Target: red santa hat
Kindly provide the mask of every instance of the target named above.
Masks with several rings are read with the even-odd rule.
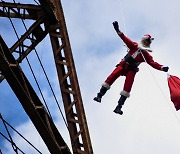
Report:
[[[141,40],[138,44],[138,48],[144,50],[148,50],[146,51],[152,52],[152,48],[151,50],[150,45],[152,43],[152,39],[153,41],[154,39],[150,34],[146,34],[142,36]],[[146,45],[142,42],[145,40],[149,41],[149,44],[147,45]]]
[[[151,43],[153,39],[154,41],[154,38],[149,34],[145,34],[144,36],[143,34],[141,41],[147,40]]]

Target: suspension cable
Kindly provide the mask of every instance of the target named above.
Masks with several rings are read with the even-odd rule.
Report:
[[[171,111],[177,120],[180,125],[180,120],[177,116],[173,109],[171,107],[168,100],[167,99],[165,95],[157,81],[154,75],[153,74],[149,68],[149,70],[154,80],[161,92],[163,96],[171,110]],[[122,4],[121,0],[118,1],[120,1],[121,13],[123,21],[124,29],[125,27],[125,32],[127,32],[126,29],[126,27],[124,15],[123,11]],[[146,63],[148,64],[142,52],[141,53],[143,58]],[[167,74],[168,76],[168,73]]]
[[[1,133],[0,132],[1,136],[2,136],[11,143],[13,148],[16,153],[18,152],[16,152],[17,150],[17,149],[21,151],[23,154],[24,152],[23,151],[19,149],[13,141],[8,129],[6,125],[7,125],[12,129],[20,136],[28,143],[37,151],[41,154],[41,152],[34,146],[33,145],[32,143],[31,143],[22,135],[13,127],[2,117],[1,112],[0,114],[0,118],[2,121],[5,127],[10,139],[9,139]],[[2,45],[1,47],[1,43],[0,46],[1,50],[3,50]]]
[[[45,100],[43,94],[42,94],[40,87],[32,70],[31,64],[29,62],[28,58],[26,57],[26,60],[27,60],[29,66],[32,74],[32,73],[35,80],[41,95],[42,96],[43,100]],[[13,28],[15,33],[18,40],[18,42],[20,38],[19,37],[11,18],[9,17],[10,22]],[[46,101],[44,101],[45,102],[46,107],[49,114],[51,116],[50,112],[49,111]],[[12,1],[16,4],[15,0]],[[7,11],[5,7],[6,13]],[[24,25],[26,24],[23,22]],[[27,31],[27,28],[26,28],[26,31]],[[1,0],[2,1],[2,0]],[[22,18],[21,19],[22,19]],[[52,118],[52,117],[51,118]]]
[[[32,68],[29,62],[27,56],[26,59],[28,62],[29,66],[31,70],[31,74],[32,73],[34,78],[35,78],[36,84],[37,84],[40,91],[40,93],[42,96],[42,97],[44,101],[44,96],[43,96],[41,91],[40,88],[40,87],[37,81],[33,72],[32,72]],[[20,39],[14,25],[11,18],[9,16],[8,18],[12,26],[16,36],[19,42],[19,40]],[[11,137],[9,132],[8,134],[10,138],[10,141],[12,145],[14,151],[17,153],[17,147],[14,142],[13,142]],[[47,105],[45,101],[46,107],[51,118],[52,120],[52,118]],[[5,126],[7,133],[8,131],[8,130]],[[7,9],[5,8],[6,13],[7,11]],[[13,0],[14,2],[15,4],[15,1]],[[3,2],[2,0],[0,1]]]
[[[166,96],[163,91],[156,79],[151,70],[148,68],[150,73],[151,73],[152,76],[156,84],[160,90],[169,107],[171,111],[177,120],[180,125],[180,120],[177,116],[173,109],[171,107],[168,100],[167,100]],[[141,53],[141,54],[146,64],[147,63],[148,65],[147,61],[142,52]],[[169,76],[169,73],[167,73],[167,76]]]
[[[46,78],[46,80],[47,80],[52,93],[58,108],[58,110],[59,110],[65,124],[68,129],[68,125],[66,121],[60,106],[56,96],[54,92],[51,84],[48,77],[46,72],[41,61],[36,49],[34,47],[34,50],[38,59],[42,69]],[[37,85],[42,97],[47,109],[49,114],[50,114],[51,118],[53,117],[51,115],[49,109],[45,100],[42,92],[36,78],[34,72],[33,74],[32,68],[27,57],[26,58],[26,59],[30,68],[32,73]],[[23,24],[26,31],[28,30],[26,25],[23,19],[21,18],[20,18]],[[13,23],[12,21],[11,24],[12,24],[14,28],[13,28],[15,32],[18,39],[19,39],[17,32]],[[14,4],[16,4],[15,0],[13,0]],[[10,17],[9,19],[11,19]]]
[[[33,144],[29,141],[21,134],[11,125],[3,118],[1,112],[0,114],[0,118],[3,122],[3,123],[7,125],[14,131],[22,138],[30,145],[39,153],[42,154]]]
[[[38,5],[40,4],[35,0],[33,1]],[[15,0],[13,0],[13,1],[14,1]]]
[[[6,137],[1,131],[0,134],[0,135],[6,139],[6,140],[12,144],[11,140]],[[16,146],[19,151],[24,154],[25,154],[20,148]],[[16,151],[15,152],[18,154]]]
[[[50,88],[52,93],[57,105],[62,117],[65,124],[68,129],[68,125],[66,121],[62,111],[60,107],[59,103],[56,96],[51,84],[46,72],[42,63],[38,54],[36,50],[35,51],[36,55],[39,61],[45,76]]]
[[[47,81],[52,93],[58,108],[65,124],[68,129],[68,125],[66,121],[60,106],[54,91],[51,84],[47,74],[45,70],[41,60],[36,49],[34,47],[34,50],[39,62],[45,76]],[[28,30],[26,25],[23,19],[21,17],[21,20],[23,24],[26,31]],[[42,97],[44,101],[45,102],[45,101],[44,98],[45,97]],[[16,4],[15,1],[16,0],[13,0],[15,4]],[[45,105],[46,103],[46,107],[48,108],[46,102]],[[34,77],[35,79],[35,75],[33,75]],[[28,61],[29,65],[30,65],[30,64]],[[39,85],[38,88],[40,88]],[[40,92],[42,93],[41,90]],[[37,83],[37,80],[36,81]],[[49,109],[48,110],[49,112]]]
[[[125,33],[127,36],[127,31],[125,21],[123,8],[123,4],[122,4],[121,0],[119,0],[120,4],[120,8],[122,19],[123,24]]]
[[[45,104],[47,110],[52,120],[52,117],[50,113],[49,109],[47,105],[47,103],[44,97],[39,84],[33,70],[31,65],[27,57],[26,56],[26,60],[28,64],[32,74],[37,85],[42,98]],[[13,23],[13,22],[10,23],[13,25],[14,29],[15,32],[18,39],[19,39],[17,32]],[[22,18],[19,19],[21,19],[26,31],[28,30],[25,24],[25,23]],[[15,0],[13,0],[14,4],[16,4]]]
[[[31,65],[27,57],[26,58],[27,62],[31,71],[33,76],[38,88],[42,98],[45,104],[47,110],[52,120],[51,112],[50,114],[50,112],[46,101],[43,94],[39,84],[36,77]]]
[[[49,109],[45,100],[42,92],[40,88],[39,83],[38,83],[33,71],[30,63],[29,62],[28,58],[26,56],[26,59],[27,61],[32,74],[33,74],[33,76],[37,85],[40,92],[41,96],[42,97],[45,104],[47,110],[52,120],[52,117],[49,111]],[[13,28],[15,33],[18,40],[18,42],[20,38],[19,37],[14,25],[11,18],[9,17],[10,22]],[[13,0],[14,4],[16,4],[15,0]],[[24,21],[23,23],[24,27],[25,25]],[[26,30],[27,32],[27,28],[26,26]],[[5,8],[6,12],[7,12],[7,11]],[[22,19],[21,17],[22,22],[23,20]]]
[[[14,142],[9,131],[7,126],[5,122],[1,117],[1,114],[0,117],[1,118],[7,133],[9,137],[9,140],[14,151],[18,154],[18,150],[17,152],[18,148]]]

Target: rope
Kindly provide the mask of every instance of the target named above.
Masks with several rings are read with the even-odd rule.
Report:
[[[14,151],[18,154],[18,149],[19,149],[14,142],[9,131],[7,126],[4,120],[3,121],[1,114],[0,116],[1,118],[7,133],[9,137],[9,140]]]
[[[156,79],[151,70],[149,68],[147,69],[151,72],[150,73],[152,76],[156,84],[160,90],[169,107],[171,111],[177,120],[180,125],[180,120],[177,116],[173,109],[172,109],[168,100],[166,97],[166,96],[163,91]],[[127,33],[126,28],[125,20],[124,16],[122,3],[121,0],[119,0],[120,4],[121,15],[123,20],[124,21],[122,21],[124,26],[125,32],[126,33]],[[148,64],[143,54],[142,55],[142,51],[141,53],[143,58],[146,63]],[[168,76],[168,73],[167,74]]]
[[[1,132],[0,131],[0,135],[6,139],[6,140],[12,144],[11,140],[10,140]],[[21,149],[17,147],[17,148],[21,153],[25,154]],[[15,150],[16,154],[19,154],[16,152]]]
[[[42,68],[42,69],[47,81],[52,93],[57,105],[61,115],[66,126],[68,129],[68,125],[66,121],[62,111],[60,107],[59,103],[56,96],[51,84],[47,74],[42,63],[42,61],[41,61],[39,56],[36,50],[35,49],[35,53],[37,57]]]
[[[62,111],[60,107],[59,103],[56,97],[52,87],[49,80],[46,72],[40,59],[36,49],[34,48],[36,55],[39,61],[43,71],[45,75],[46,79],[47,80],[52,93],[57,105],[61,115],[65,124],[68,130],[68,125],[66,121]],[[39,85],[34,73],[27,57],[26,58],[26,59],[30,68],[31,72],[32,73],[36,83],[40,92],[42,98],[44,102],[48,112],[51,117],[52,120],[52,117],[50,113],[50,111],[47,104],[45,100],[42,92]],[[19,41],[19,37],[14,25],[10,17],[9,19],[10,21],[16,35],[16,36],[18,39]],[[21,20],[23,24],[26,31],[28,30],[26,25],[23,19],[21,17]],[[13,0],[14,4],[16,4],[15,0]],[[6,11],[7,13],[7,10]]]
[[[33,144],[29,141],[21,134],[12,126],[3,118],[1,114],[0,113],[0,118],[3,122],[6,126],[7,125],[14,131],[22,138],[30,145],[39,153],[42,154]]]
[[[27,57],[26,58],[26,59],[28,63],[28,64],[33,76],[38,88],[42,98],[45,104],[47,110],[52,120],[52,117],[49,109],[46,101],[43,94],[39,84],[36,77],[31,65]]]
[[[65,124],[68,129],[68,125],[66,121],[62,111],[60,107],[59,103],[53,89],[47,74],[45,70],[41,60],[36,49],[34,47],[34,50],[39,62],[45,76],[47,81],[52,93],[55,100],[57,106],[59,110]],[[41,91],[40,87],[34,74],[34,72],[33,74],[34,78],[38,86],[38,88],[40,92],[44,102],[45,102],[46,107],[51,117],[52,119],[52,117],[49,110],[45,100]],[[23,24],[26,31],[28,30],[26,25],[23,19],[21,17],[21,20]],[[32,68],[28,60],[27,58],[27,60],[31,70],[31,72],[33,72],[32,69]],[[15,4],[16,4],[15,1],[16,0],[13,0]]]
[[[121,1],[122,0],[119,0],[120,5],[120,9],[122,18],[122,21],[124,29],[124,32],[127,36],[127,30],[125,20],[124,14],[123,11],[124,13],[123,9],[123,5]],[[129,49],[126,44],[122,45],[127,49],[127,52],[129,52]]]
[[[35,0],[34,1],[37,5],[41,5]]]
[[[171,111],[177,120],[180,125],[180,120],[177,116],[173,109],[172,109],[168,100],[166,97],[166,96],[163,91],[156,79],[154,75],[150,69],[148,67],[148,69],[154,80],[156,84],[160,90],[169,107]],[[142,52],[140,52],[145,62],[148,64]],[[167,73],[167,78],[169,75],[169,73]]]
[[[30,64],[28,59],[26,56],[26,59],[30,68],[31,72],[32,73],[36,83],[40,92],[41,96],[43,99],[48,112],[51,117],[50,111],[49,113],[49,109],[45,100],[42,92],[36,78],[31,66],[31,64]],[[14,25],[10,17],[9,18],[10,22],[13,28],[15,33],[18,40],[18,42],[20,38],[19,37]],[[25,26],[26,32],[27,30],[27,28],[23,20],[22,19],[21,17],[21,19],[22,21],[24,26]],[[13,0],[14,4],[16,4],[15,0]],[[7,10],[6,11],[7,13]],[[21,56],[21,53],[20,54]]]
[[[69,130],[68,128],[67,121],[66,123],[65,118],[63,114],[59,104],[56,97],[51,85],[47,75],[38,55],[36,49],[34,49],[40,63],[42,68],[47,80],[49,85],[54,97],[56,102],[58,106],[58,108],[63,118],[63,120],[68,130]],[[53,120],[48,107],[42,92],[38,82],[34,73],[31,65],[27,57],[26,58],[26,59],[32,74],[34,78],[39,90],[44,102],[48,112],[52,120]],[[9,16],[9,20],[12,26],[16,36],[19,42],[20,37],[19,39],[19,37],[15,27],[13,23],[11,18]],[[27,28],[25,23],[23,19],[21,17],[21,20],[27,32]],[[15,150],[13,151],[17,151],[14,147],[15,143],[12,141],[11,141],[13,149]],[[13,0],[14,4],[16,4],[15,0]],[[7,12],[7,10],[5,7],[5,11]],[[0,1],[3,2],[2,0]],[[21,52],[20,55],[21,57]],[[11,137],[10,139],[12,140]],[[10,134],[9,135],[10,137]]]
[[[68,129],[68,125],[66,121],[62,111],[60,107],[59,103],[53,89],[47,74],[45,70],[41,60],[36,49],[34,47],[34,50],[39,62],[45,76],[47,81],[52,93],[56,103],[61,115],[66,126]],[[24,21],[21,17],[21,20],[27,32],[27,26],[26,26]],[[47,108],[47,105],[46,106]],[[49,112],[49,109],[48,110]]]
[[[125,21],[123,10],[123,6],[121,0],[119,0],[120,4],[120,8],[122,19],[123,25],[124,27],[124,31],[126,35],[127,33],[127,31]]]

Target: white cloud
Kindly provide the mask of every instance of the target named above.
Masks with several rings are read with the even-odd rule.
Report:
[[[47,147],[43,141],[41,137],[34,126],[30,120],[29,120],[25,122],[16,127],[16,130],[22,134],[26,139],[42,153],[45,154],[49,154]],[[34,153],[39,153],[31,146],[21,137],[16,133],[14,132],[12,133],[11,133],[13,141],[14,141],[17,147],[25,153],[29,154]],[[54,121],[59,131],[63,138],[70,148],[70,140],[69,135],[67,129],[63,123],[60,119]],[[3,153],[10,154],[11,154],[14,152],[12,148],[10,143],[7,140],[4,144],[4,147],[1,149]],[[60,117],[56,110],[56,116]]]
[[[82,92],[84,100],[84,104],[89,125],[92,142],[95,153],[102,153],[106,154],[113,153],[133,154],[154,153],[162,153],[167,154],[172,152],[178,154],[179,152],[179,123],[173,114],[179,114],[175,110],[171,101],[170,101],[167,83],[166,73],[154,70],[145,64],[140,66],[140,70],[137,74],[131,95],[124,106],[124,115],[120,116],[116,115],[112,112],[116,105],[119,98],[119,93],[123,86],[123,76],[115,82],[110,91],[105,95],[101,104],[94,102],[93,98],[99,90],[101,84],[113,69],[115,64],[122,58],[125,53],[122,49],[122,43],[117,44],[118,39],[111,24],[114,19],[119,21],[120,25],[124,32],[123,21],[121,17],[120,5],[118,1],[113,2],[117,4],[114,8],[111,1],[101,2],[101,7],[99,7],[99,3],[92,1],[88,8],[83,13],[81,9],[77,9],[75,17],[82,17],[80,22],[72,22],[74,19],[74,14],[67,14],[67,23],[71,21],[69,28],[71,38],[74,48],[74,53]],[[178,66],[179,62],[178,41],[178,34],[177,36],[179,22],[178,19],[177,7],[179,2],[170,3],[162,1],[152,1],[148,2],[142,1],[122,1],[124,17],[128,36],[138,41],[144,33],[151,33],[155,38],[153,45],[154,53],[152,53],[155,61],[170,66],[170,71],[178,75],[179,71]],[[99,40],[101,39],[101,46],[112,46],[113,40],[116,47],[107,54],[106,48],[104,49],[105,53],[100,55],[98,50],[93,52],[98,54],[93,56],[90,49],[84,50],[92,44],[92,33],[95,32],[93,41],[93,45],[98,47]],[[78,32],[82,35],[86,35],[86,40],[77,39],[78,35],[73,34]],[[94,11],[96,18],[89,13],[94,5],[98,6]],[[88,17],[83,18],[84,14],[89,15],[86,23],[80,23]],[[84,32],[88,23],[94,28],[90,28]],[[81,7],[81,4],[76,4],[76,6]],[[166,11],[167,6],[171,11]],[[80,54],[81,60],[77,59]],[[64,11],[68,12],[68,8]]]
[[[46,146],[45,145],[37,131],[33,125],[32,122],[28,121],[15,128],[17,130],[37,148],[41,152],[45,154],[47,154],[49,153]],[[28,153],[36,153],[38,152],[34,149],[26,142],[16,133],[14,133],[12,137],[14,142],[16,143],[17,147],[21,149],[23,152]],[[5,145],[5,149],[2,149],[2,153],[3,152],[7,154],[12,154],[14,152],[12,148],[10,143],[8,142],[7,141]]]
[[[93,0],[89,2],[75,1],[71,1],[62,1],[72,48],[84,104],[92,142],[94,153],[101,154],[117,153],[130,154],[157,154],[161,153],[166,154],[172,153],[179,154],[180,124],[176,118],[175,113],[180,120],[180,113],[176,112],[170,99],[167,83],[166,73],[155,70],[145,64],[140,66],[140,70],[137,74],[130,98],[127,101],[123,108],[124,112],[123,116],[116,115],[113,112],[119,98],[119,94],[123,86],[124,77],[120,77],[113,85],[104,97],[101,104],[94,102],[93,98],[98,91],[102,83],[114,68],[115,64],[119,62],[126,52],[121,41],[113,30],[112,22],[117,19],[123,31],[127,30],[128,36],[137,42],[144,33],[151,33],[155,38],[152,47],[154,50],[153,56],[155,61],[169,66],[172,73],[177,76],[180,74],[179,67],[179,31],[180,23],[178,20],[180,14],[178,6],[180,2],[176,0],[170,1],[157,1],[153,0],[148,2],[140,0],[136,1],[129,1],[118,0],[113,2],[109,0],[103,1],[97,1]],[[23,124],[19,127],[27,137],[33,133],[31,129],[24,130],[28,124]],[[68,133],[64,129],[59,129],[64,135],[69,145]],[[123,27],[123,18],[121,10],[121,2],[123,11],[126,27]],[[61,128],[61,122],[57,122],[59,127]],[[46,96],[51,98],[47,92]]]

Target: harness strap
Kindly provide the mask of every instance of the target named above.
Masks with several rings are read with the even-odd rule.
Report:
[[[138,62],[128,53],[124,58],[125,62],[129,65],[135,68],[137,68],[140,64],[140,62]]]

